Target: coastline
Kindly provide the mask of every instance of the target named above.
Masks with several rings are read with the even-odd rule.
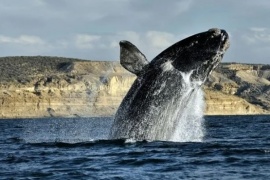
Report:
[[[62,117],[66,118],[71,117],[88,117],[113,116],[126,93],[129,89],[136,77],[120,66],[119,62],[111,61],[90,61],[67,58],[35,56],[36,57],[8,57],[0,58],[0,68],[1,72],[0,83],[0,119]],[[205,115],[259,115],[270,114],[270,100],[268,96],[270,92],[270,65],[256,65],[232,63],[221,63],[215,71],[211,75],[204,87],[206,103],[206,110]]]

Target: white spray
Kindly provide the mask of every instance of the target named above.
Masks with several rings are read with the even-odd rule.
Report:
[[[199,142],[203,141],[204,133],[204,121],[203,117],[204,107],[204,97],[203,92],[201,88],[202,82],[200,81],[191,81],[191,76],[194,71],[191,71],[187,73],[178,72],[178,75],[182,76],[181,82],[181,86],[179,90],[179,94],[165,105],[166,107],[160,114],[158,118],[158,125],[153,128],[152,132],[154,136],[152,139],[156,139],[173,141],[182,142]],[[176,71],[175,69],[171,71]]]
[[[174,141],[183,142],[202,142],[204,135],[204,120],[203,116],[205,104],[204,101],[204,96],[203,92],[201,88],[202,82],[200,81],[191,81],[190,78],[192,71],[187,74],[181,73],[183,78],[182,97],[179,102],[178,107],[179,111],[176,111],[176,117],[171,118],[176,118],[175,129],[172,135],[170,140]]]

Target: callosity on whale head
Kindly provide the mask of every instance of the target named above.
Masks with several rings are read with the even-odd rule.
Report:
[[[201,88],[201,84],[205,81],[213,69],[218,65],[229,46],[228,34],[223,30],[214,28],[207,31],[191,36],[176,43],[165,50],[158,55],[149,63],[146,58],[135,45],[127,41],[120,41],[120,62],[123,67],[138,76],[123,100],[116,113],[109,137],[110,139],[129,138],[140,140],[146,139],[151,140],[171,140],[175,133],[174,133],[183,113],[194,113],[192,112],[186,112],[185,107],[193,97],[197,90]]]

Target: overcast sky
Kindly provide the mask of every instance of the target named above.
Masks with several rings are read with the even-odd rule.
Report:
[[[119,60],[119,47],[118,42],[121,40],[128,40],[135,44],[146,56],[150,60],[155,57],[158,53],[174,43],[190,35],[204,31],[214,27],[225,29],[230,34],[231,42],[231,46],[224,58],[224,62],[263,63],[270,64],[270,0],[170,0],[54,0],[0,0],[0,56],[19,56],[23,55],[30,56],[36,55],[57,56],[79,58],[91,60]]]

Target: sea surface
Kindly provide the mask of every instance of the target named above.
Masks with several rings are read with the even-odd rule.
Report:
[[[136,179],[140,180],[145,179],[254,179],[270,179],[270,116],[207,116],[204,123],[205,135],[201,142],[169,142],[155,141],[151,142],[143,141],[138,142],[131,140],[107,140],[108,133],[112,123],[112,118],[108,117],[98,118],[77,118],[63,119],[59,118],[41,119],[19,119],[0,120],[0,179],[129,179],[127,180]]]

